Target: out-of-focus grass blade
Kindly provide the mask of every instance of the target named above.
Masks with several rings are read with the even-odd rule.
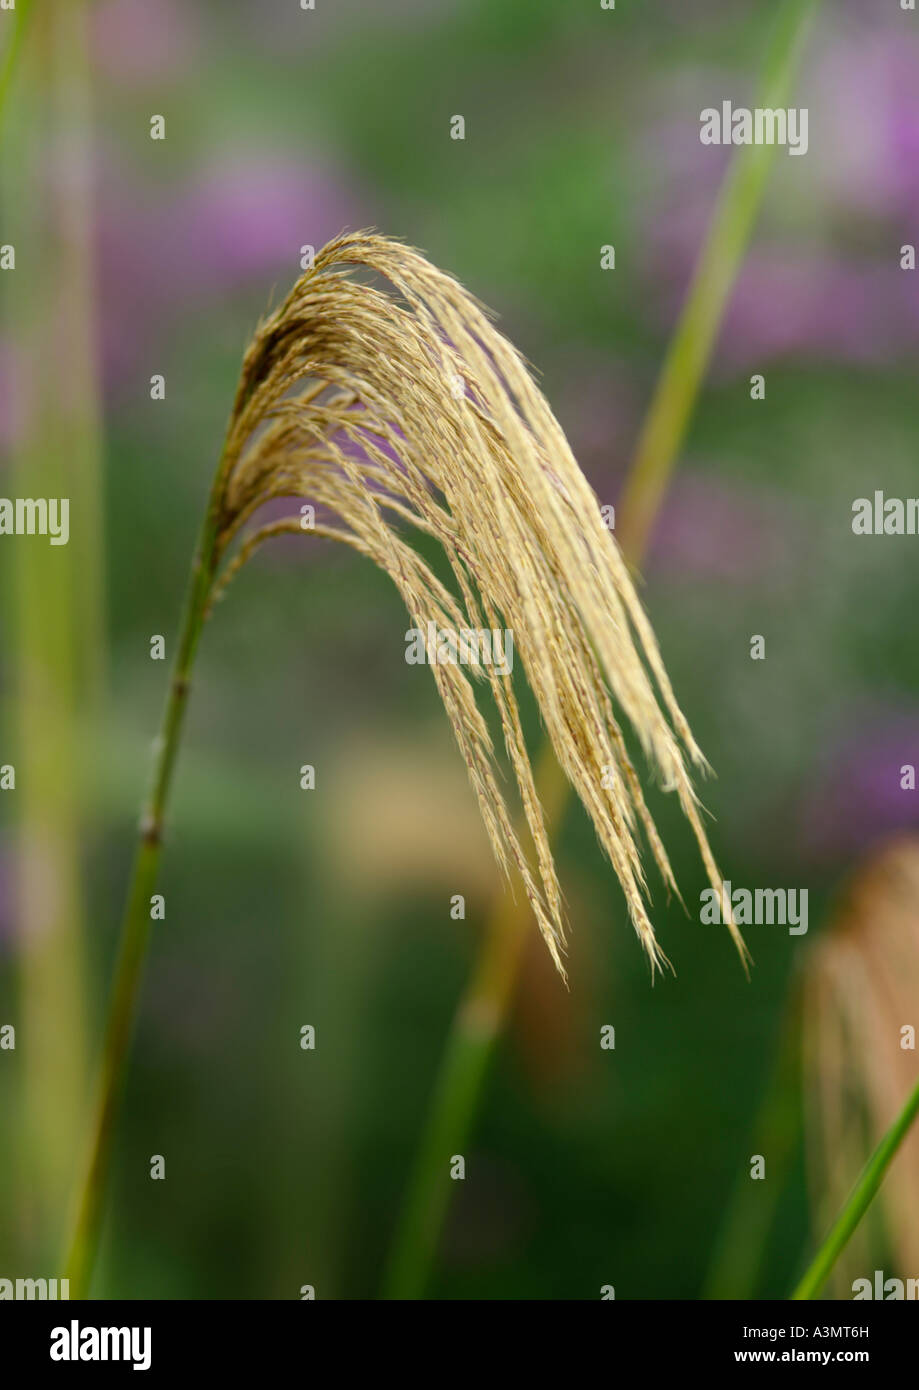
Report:
[[[816,1297],[829,1275],[837,1259],[870,1206],[879,1189],[889,1166],[919,1112],[919,1083],[917,1083],[903,1109],[867,1163],[843,1209],[792,1296],[793,1300],[810,1300]]]

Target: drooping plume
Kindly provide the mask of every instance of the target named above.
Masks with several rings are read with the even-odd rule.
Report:
[[[652,632],[620,553],[558,423],[519,355],[464,288],[412,249],[373,234],[353,234],[328,243],[279,308],[260,325],[245,355],[215,494],[218,562],[260,506],[274,498],[300,496],[318,507],[313,533],[344,541],[385,570],[402,595],[414,628],[508,630],[561,766],[581,799],[617,874],[637,933],[654,966],[665,960],[647,913],[647,889],[637,837],[643,832],[667,886],[677,887],[626,748],[622,724],[630,724],[651,767],[677,796],[695,835],[709,878],[720,895],[721,881],[706,838],[686,763],[705,764],[676,701]],[[498,863],[519,872],[544,938],[558,966],[564,937],[562,900],[510,676],[497,674],[492,665],[434,664],[430,667],[461,751]],[[474,681],[487,682],[498,711],[532,850],[523,843],[504,797],[490,732],[475,699]],[[285,519],[246,536],[223,573],[226,580],[264,540],[285,531],[302,532],[299,519]],[[442,548],[456,581],[447,588],[411,543],[413,530],[434,538]],[[737,928],[728,924],[743,957],[746,953]]]

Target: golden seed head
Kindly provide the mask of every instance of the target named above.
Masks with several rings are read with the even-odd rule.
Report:
[[[341,539],[385,569],[404,599],[414,628],[508,629],[560,764],[585,806],[622,886],[631,919],[654,967],[665,961],[646,910],[646,885],[637,840],[640,825],[667,886],[677,889],[625,744],[620,721],[628,722],[664,786],[675,791],[697,839],[710,881],[720,894],[720,878],[704,833],[686,762],[705,765],[674,696],[653,635],[615,540],[553,414],[518,352],[497,332],[484,310],[458,283],[405,245],[368,233],[342,236],[325,246],[279,308],[260,325],[246,352],[217,483],[218,557],[262,504],[273,498],[298,496],[318,506],[315,534]],[[498,863],[521,877],[542,934],[560,971],[564,936],[562,900],[511,679],[487,665],[433,664],[431,669],[463,757]],[[474,680],[486,681],[497,708],[524,818],[519,833],[503,796],[492,738],[475,698]],[[456,582],[448,589],[409,541],[413,529],[438,541]],[[224,573],[227,579],[268,536],[301,529],[295,518],[262,528],[246,539]],[[742,955],[746,951],[734,924],[729,924]]]

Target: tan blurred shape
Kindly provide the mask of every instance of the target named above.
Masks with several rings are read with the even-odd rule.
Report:
[[[915,1032],[919,1030],[919,834],[900,836],[867,859],[850,880],[804,971],[804,1048],[809,1166],[816,1228],[822,1232],[839,1211],[869,1154],[899,1113],[917,1079]],[[895,1260],[898,1268],[885,1270],[886,1275],[919,1276],[919,1131],[914,1129],[904,1142],[883,1185],[875,1210],[856,1232],[838,1264],[832,1292],[841,1297],[851,1297],[851,1282],[858,1277],[871,1277],[884,1259]]]
[[[329,850],[341,879],[370,893],[441,890],[446,894],[463,894],[468,901],[486,901],[500,880],[469,782],[441,725],[413,730],[411,737],[370,737],[350,743],[328,784],[331,804],[326,829]]]

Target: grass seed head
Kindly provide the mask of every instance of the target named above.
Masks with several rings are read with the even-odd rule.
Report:
[[[626,749],[623,727],[630,726],[654,772],[677,797],[697,840],[710,881],[720,894],[720,879],[704,831],[688,765],[705,765],[678,705],[626,565],[558,423],[518,352],[494,327],[486,312],[459,284],[411,248],[370,233],[341,236],[324,247],[278,309],[261,323],[246,351],[217,482],[218,555],[222,557],[263,503],[295,495],[318,506],[314,532],[348,544],[387,572],[404,600],[414,628],[508,629],[560,764],[584,805],[621,884],[632,922],[654,968],[666,961],[646,910],[647,888],[639,847],[642,831],[668,888],[676,890],[673,874]],[[511,678],[486,665],[432,664],[432,672],[460,749],[496,857],[503,870],[519,874],[545,941],[560,971],[564,932],[562,899]],[[523,813],[518,829],[502,792],[495,750],[473,686],[485,681],[496,706]],[[242,541],[223,573],[227,579],[265,539],[286,531],[300,531],[299,518],[260,527]],[[437,541],[455,580],[446,586],[410,541],[413,531]],[[728,924],[743,958],[746,952],[735,924]]]

